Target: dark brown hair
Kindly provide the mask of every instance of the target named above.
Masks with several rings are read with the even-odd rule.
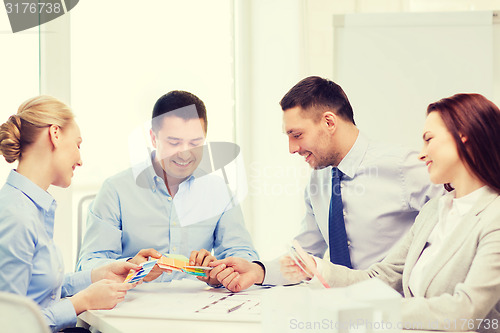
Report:
[[[205,134],[207,131],[208,121],[207,119],[206,108],[202,100],[193,94],[185,91],[171,91],[158,99],[153,108],[152,119],[152,127],[153,131],[157,132],[165,115],[174,115],[186,120],[196,118],[203,119],[204,125],[203,123]],[[191,109],[185,108],[192,105],[193,105],[197,112],[190,112]]]
[[[470,171],[486,184],[500,194],[500,109],[493,103],[480,94],[455,94],[457,95],[442,99],[428,106],[427,113],[438,112],[455,141],[460,159],[464,162]],[[448,190],[453,189],[449,183],[444,186]],[[462,137],[468,138],[464,143]]]
[[[337,115],[354,124],[353,111],[349,101],[345,93],[340,86],[330,80],[315,76],[311,76],[304,79],[299,82],[287,92],[280,102],[280,105],[283,111],[299,106],[306,114],[310,112],[312,107],[318,108],[321,113],[310,114],[317,122],[326,109],[333,111]]]

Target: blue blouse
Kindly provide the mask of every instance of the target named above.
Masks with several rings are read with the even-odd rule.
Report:
[[[22,175],[13,170],[9,174],[5,185],[0,190],[0,290],[26,296],[32,299],[40,305],[43,314],[52,331],[58,331],[64,328],[76,325],[76,314],[73,306],[69,299],[60,299],[74,294],[91,284],[91,271],[65,274],[62,257],[60,252],[53,242],[54,222],[55,211],[57,204],[51,195]]]

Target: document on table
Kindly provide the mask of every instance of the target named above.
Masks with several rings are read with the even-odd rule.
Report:
[[[97,312],[109,316],[120,316],[142,318],[156,318],[226,321],[248,321],[252,322],[261,320],[260,311],[261,293],[267,287],[260,287],[256,286],[239,293],[232,293],[224,289],[213,289],[200,281],[184,279],[182,280],[175,280],[169,283],[145,283],[129,291],[124,301],[111,310],[98,310]]]

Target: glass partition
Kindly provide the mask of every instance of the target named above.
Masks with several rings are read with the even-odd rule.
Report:
[[[16,113],[19,106],[23,101],[39,93],[39,31],[38,27],[16,33],[12,33],[10,23],[5,10],[0,10],[0,71],[1,75],[0,86],[0,123],[5,122],[9,116]],[[7,164],[4,159],[0,157],[3,161],[0,164],[0,184],[4,183],[10,169],[15,168],[18,162]]]

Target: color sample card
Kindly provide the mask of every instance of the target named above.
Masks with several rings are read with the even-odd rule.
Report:
[[[142,263],[141,265],[140,263],[141,268],[139,270],[135,271],[131,270],[128,275],[124,281],[124,283],[133,283],[137,282],[141,280],[149,274],[149,273],[157,263],[159,259],[153,259],[155,260],[150,260]]]
[[[158,265],[160,268],[173,270],[174,271],[183,271],[183,268],[189,264],[189,259],[186,257],[182,255],[168,254],[164,254],[158,261]]]
[[[206,272],[212,268],[206,267],[189,266],[189,259],[183,255],[169,254],[165,254],[159,259],[157,264],[160,268],[167,269],[175,271],[181,271],[191,275],[200,276],[207,276]]]

